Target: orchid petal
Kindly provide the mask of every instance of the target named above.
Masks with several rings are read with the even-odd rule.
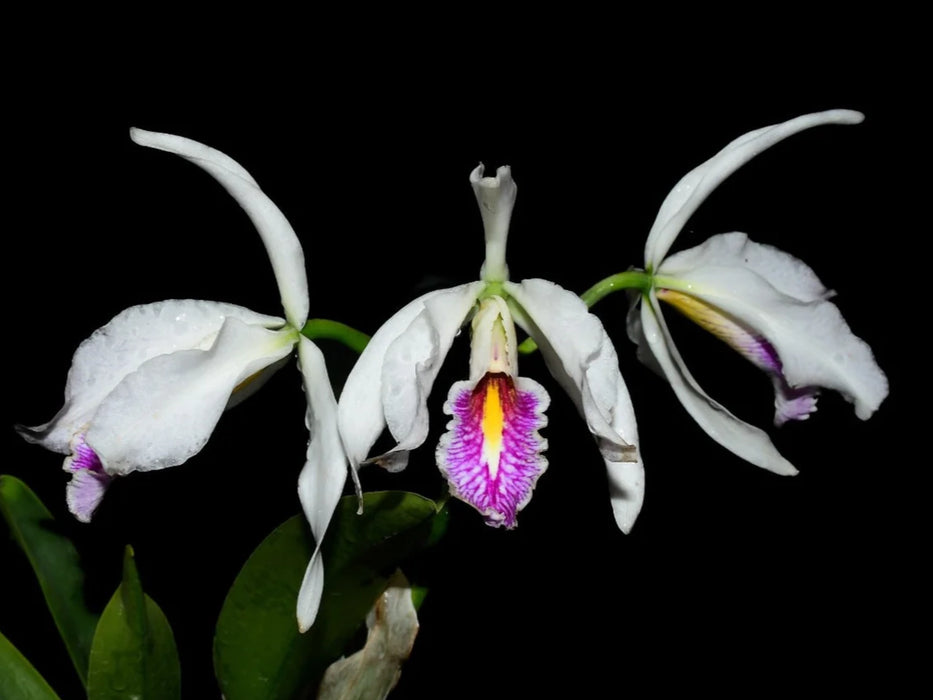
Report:
[[[516,320],[536,341],[551,372],[573,400],[584,417],[605,459],[612,461],[634,461],[638,457],[633,435],[619,434],[614,415],[620,400],[618,393],[621,379],[616,352],[600,320],[588,310],[578,296],[547,280],[529,279],[518,284],[506,283],[503,288],[520,306],[523,313],[516,313]]]
[[[299,477],[298,492],[304,513],[310,525],[316,546],[305,573],[298,596],[297,617],[300,631],[304,632],[313,624],[319,608],[324,582],[324,571],[320,551],[326,530],[342,493],[346,479],[348,466],[337,427],[337,405],[321,351],[308,339],[301,335],[298,346],[300,367],[302,372],[307,403],[306,423],[310,433],[306,463]]]
[[[338,405],[338,424],[347,454],[354,468],[366,460],[372,447],[386,426],[386,419],[383,404],[383,365],[390,346],[412,323],[424,310],[427,301],[444,293],[448,290],[437,290],[424,295],[412,301],[397,312],[376,331],[355,363],[344,384]],[[471,287],[474,298],[481,288],[481,283],[474,283]]]
[[[794,475],[798,470],[779,453],[768,437],[763,431],[740,420],[706,394],[699,386],[689,371],[674,344],[653,292],[642,302],[641,327],[646,341],[681,403],[704,431],[721,445],[748,462],[781,475]]]
[[[223,153],[193,140],[178,136],[133,128],[129,131],[131,139],[138,144],[178,155],[197,165],[213,176],[243,208],[259,232],[273,267],[287,321],[293,326],[300,329],[307,319],[309,308],[309,296],[303,249],[292,227],[280,210],[259,187],[255,181],[244,168]]]
[[[181,464],[200,450],[206,442],[235,389],[253,375],[288,355],[297,341],[295,329],[274,332],[228,316],[210,350],[184,349],[149,359],[124,378],[103,401],[94,415],[86,436],[87,443],[99,456],[107,473],[112,475],[160,469]]]
[[[73,357],[66,384],[64,406],[52,420],[43,425],[32,427],[17,426],[24,439],[63,454],[69,454],[72,437],[86,428],[100,404],[126,376],[154,357],[184,349],[210,349],[226,318],[235,318],[246,324],[275,329],[284,325],[284,319],[259,314],[235,305],[215,302],[187,300],[170,300],[156,303],[131,307],[123,311],[81,343]]]
[[[621,461],[605,459],[612,510],[617,524],[621,531],[626,534],[630,532],[641,510],[644,501],[645,475],[641,449],[639,447],[634,461]],[[626,385],[620,372],[616,376],[616,402],[612,412],[612,426],[620,435],[624,435],[636,447],[639,443],[634,408]]]
[[[517,186],[512,178],[509,166],[500,166],[494,177],[483,177],[485,166],[481,163],[470,173],[470,181],[479,206],[485,231],[486,255],[480,276],[485,281],[503,281],[508,279],[508,268],[506,262],[506,246],[511,216],[517,194]]]
[[[423,297],[423,308],[404,331],[395,338],[386,350],[382,367],[381,384],[382,404],[387,427],[398,445],[378,459],[389,469],[395,471],[403,468],[407,462],[407,452],[421,445],[427,436],[429,424],[427,402],[435,379],[455,337],[460,331],[485,283],[473,282],[448,289]]]
[[[767,126],[747,133],[731,142],[714,156],[685,175],[663,201],[655,221],[648,235],[645,248],[645,261],[649,270],[654,270],[664,258],[685,224],[699,206],[728,176],[757,155],[784,139],[805,129],[824,124],[858,124],[865,118],[861,113],[849,110],[831,110],[801,116],[779,124]]]
[[[733,233],[713,237],[702,245],[666,260],[659,271],[659,284],[665,285],[669,275],[677,281],[670,289],[683,290],[733,316],[773,346],[780,360],[781,372],[790,387],[820,386],[838,391],[855,406],[856,414],[863,420],[871,416],[888,394],[888,382],[867,343],[853,334],[836,306],[825,299],[829,295],[810,268],[801,261],[780,250],[750,241],[745,234]]]

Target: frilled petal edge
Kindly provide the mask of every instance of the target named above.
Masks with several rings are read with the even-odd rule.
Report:
[[[276,363],[291,352],[297,338],[296,330],[272,331],[231,318],[226,319],[214,343],[208,350],[186,349],[154,357],[126,376],[104,399],[93,416],[86,437],[87,444],[99,455],[105,471],[111,475],[160,469],[181,464],[203,447],[236,388],[265,368]]]
[[[321,555],[321,544],[334,511],[341,496],[346,479],[348,465],[337,426],[337,406],[322,354],[310,340],[302,336],[299,341],[299,362],[304,381],[304,388],[308,404],[306,422],[310,435],[305,465],[299,477],[298,488],[299,499],[317,545],[302,580],[297,603],[297,617],[299,629],[303,632],[310,628],[318,613],[324,582],[324,571]]]
[[[706,433],[724,447],[743,459],[755,465],[781,475],[794,475],[798,470],[779,453],[767,435],[763,431],[740,420],[706,394],[691,375],[675,346],[656,299],[653,293],[642,300],[641,319],[642,331],[645,339],[682,405]]]

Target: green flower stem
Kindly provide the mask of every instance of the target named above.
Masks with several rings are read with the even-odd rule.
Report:
[[[650,289],[653,281],[652,275],[644,271],[634,269],[612,275],[596,283],[580,295],[581,300],[590,308],[610,293],[627,289],[638,289],[645,293]],[[533,352],[537,349],[537,345],[532,338],[528,338],[517,347],[519,352],[525,354]]]
[[[356,352],[361,354],[371,337],[343,323],[326,319],[309,319],[301,330],[302,334],[312,340],[324,338],[325,339],[337,340]]]

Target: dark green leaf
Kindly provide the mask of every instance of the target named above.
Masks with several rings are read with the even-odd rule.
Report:
[[[214,650],[215,671],[226,700],[292,700],[312,696],[326,667],[344,653],[344,649],[364,623],[365,617],[398,565],[439,537],[445,523],[434,502],[411,492],[374,492],[364,494],[364,513],[357,515],[358,500],[353,495],[340,500],[324,543],[325,586],[321,607],[313,627],[303,635],[297,631],[296,602],[300,583],[313,550],[313,540],[303,516],[295,516],[273,531],[252,554],[229,591],[218,621]]]
[[[23,700],[59,700],[59,696],[51,689],[44,679],[25,657],[0,633],[0,698]]]
[[[88,663],[92,641],[98,617],[87,608],[84,597],[84,574],[81,568],[77,551],[71,541],[61,533],[51,514],[26,484],[11,475],[1,475],[0,480],[0,509],[16,541],[25,553],[35,573],[50,611],[82,683],[86,686]]]
[[[88,680],[88,700],[124,700],[129,697],[138,697],[147,700],[169,700],[180,698],[180,669],[174,637],[169,623],[156,603],[143,592],[131,547],[127,547],[124,562],[123,580],[101,616],[91,650]]]

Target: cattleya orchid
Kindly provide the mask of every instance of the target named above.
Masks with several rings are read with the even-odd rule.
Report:
[[[619,369],[616,352],[602,325],[577,295],[541,278],[510,283],[505,257],[506,242],[517,189],[508,166],[499,167],[494,177],[485,177],[482,163],[469,175],[485,228],[486,254],[479,280],[425,294],[406,305],[378,329],[346,380],[338,405],[338,425],[352,466],[375,462],[393,472],[405,468],[409,452],[422,444],[428,435],[427,400],[444,359],[463,324],[471,322],[470,379],[453,384],[443,408],[452,418],[436,450],[437,465],[447,480],[450,493],[476,508],[491,526],[515,527],[517,513],[529,502],[536,482],[547,467],[546,442],[537,432],[546,425],[547,392],[539,383],[518,374],[516,323],[536,341],[552,375],[571,396],[597,442],[607,467],[613,513],[621,530],[629,532],[642,505],[644,483],[642,459],[637,449],[636,423],[629,395]],[[386,427],[398,444],[386,452],[370,459],[369,452]]]
[[[224,410],[251,394],[296,350],[307,400],[306,423],[311,434],[305,464],[299,479],[299,498],[319,546],[345,482],[347,466],[336,425],[336,402],[320,350],[302,331],[308,319],[309,298],[302,246],[287,219],[242,166],[221,152],[187,138],[133,128],[129,134],[137,144],[179,155],[211,174],[243,208],[257,228],[273,266],[286,318],[263,315],[233,304],[196,300],[170,300],[127,308],[83,342],[74,354],[66,385],[64,406],[49,423],[33,427],[17,426],[24,439],[65,455],[64,469],[72,474],[66,493],[69,510],[80,520],[88,523],[112,480],[135,471],[150,471],[180,465],[203,449]],[[299,601],[299,617],[313,620],[324,582],[318,546],[307,569]]]
[[[805,419],[815,410],[819,386],[835,390],[855,405],[855,412],[862,420],[869,418],[887,395],[888,383],[866,343],[852,333],[837,307],[828,300],[832,295],[805,263],[778,249],[751,241],[743,232],[715,235],[699,246],[666,256],[691,214],[724,179],[763,150],[804,129],[823,124],[857,124],[864,115],[850,110],[834,110],[802,116],[744,134],[682,178],[663,202],[645,245],[645,272],[638,284],[643,292],[628,316],[629,333],[645,362],[660,369],[691,416],[716,441],[745,460],[779,474],[792,475],[798,470],[777,451],[765,432],[742,421],[707,395],[694,380],[674,343],[658,302],[668,303],[723,340],[769,375],[775,388],[775,424]]]

